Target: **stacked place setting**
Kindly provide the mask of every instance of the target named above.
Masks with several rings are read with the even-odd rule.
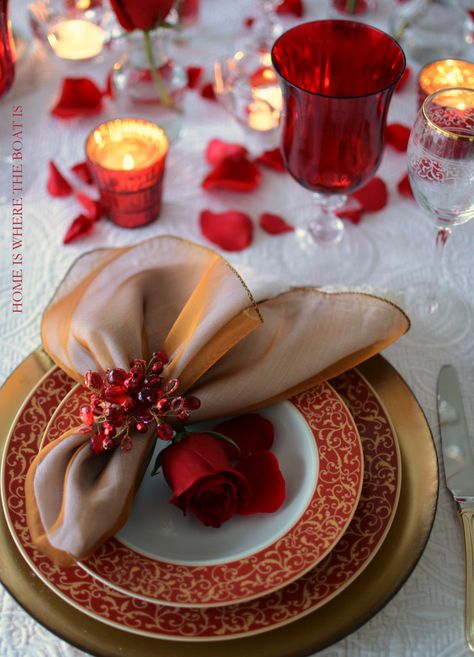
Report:
[[[59,620],[75,609],[73,628],[64,623],[53,628],[72,642],[78,627],[88,627],[93,645],[81,642],[80,646],[102,655],[120,645],[127,655],[139,645],[142,654],[152,654],[158,641],[163,654],[184,654],[205,641],[207,654],[219,654],[222,640],[234,652],[267,635],[266,654],[284,636],[280,655],[291,654],[287,641],[311,652],[351,630],[388,599],[408,574],[422,550],[431,523],[437,482],[430,434],[414,398],[393,370],[379,356],[353,369],[406,329],[408,320],[394,304],[362,292],[330,293],[311,288],[282,291],[280,285],[257,285],[253,297],[236,272],[217,253],[174,237],[160,237],[127,249],[100,251],[79,260],[58,290],[43,319],[43,344],[57,365],[48,360],[32,377],[33,390],[17,401],[22,407],[11,425],[2,460],[2,502],[8,530],[1,536],[16,556],[15,578],[32,571],[43,593],[44,608],[53,605]],[[220,526],[204,526],[189,499],[188,514],[168,503],[170,491],[161,472],[153,478],[157,453],[187,444],[188,437],[216,431],[240,441],[239,431],[253,440],[271,425],[272,440],[254,453],[245,445],[237,463],[271,451],[285,483],[284,499],[273,512],[245,513],[245,506]],[[127,403],[106,387],[126,361],[149,357],[148,351],[157,354],[149,362],[162,364],[162,389],[170,391],[181,381],[180,401],[198,398],[183,437],[173,419],[169,420],[176,441],[159,439],[169,421],[148,422],[147,433],[140,431],[136,410],[116,427],[117,444],[97,450],[97,442],[115,434],[103,432],[103,405],[96,398],[92,424],[88,415],[92,389],[116,395],[113,407]],[[422,470],[430,472],[433,484],[417,502],[406,503]],[[368,591],[343,619],[331,613],[360,587]],[[159,300],[164,286],[148,284],[168,280],[171,273],[175,281],[173,300]],[[205,487],[200,516],[216,505],[216,490]],[[209,347],[224,344],[232,345],[209,367]],[[327,337],[350,321],[351,330],[338,342]],[[154,309],[125,324],[131,307]],[[328,613],[334,620],[303,632]],[[193,261],[193,276],[182,276],[185,262]],[[37,368],[34,355],[19,368]],[[113,322],[95,309],[110,307]],[[35,602],[20,600],[38,617]],[[307,330],[307,314],[315,318],[316,335],[313,326]],[[387,562],[395,541],[402,548]],[[371,583],[375,571],[381,579],[375,589]],[[168,459],[162,455],[158,461],[165,471]],[[257,474],[263,476],[263,462],[257,461]],[[305,343],[305,363],[298,347]],[[190,327],[189,316],[201,318]],[[93,377],[102,371],[104,384]],[[410,418],[410,438],[404,420]],[[418,442],[413,452],[413,429]],[[265,481],[274,486],[275,475]],[[198,483],[208,482],[208,472]]]

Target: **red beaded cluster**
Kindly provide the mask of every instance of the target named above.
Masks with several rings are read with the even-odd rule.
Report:
[[[110,451],[119,445],[123,451],[129,451],[133,445],[130,432],[146,433],[153,427],[157,437],[167,441],[172,439],[176,432],[164,418],[174,418],[181,422],[188,421],[191,412],[201,407],[198,397],[176,395],[179,385],[178,379],[174,378],[164,381],[163,370],[169,358],[162,352],[155,352],[149,362],[136,358],[130,361],[129,371],[121,368],[107,369],[104,375],[90,370],[85,373],[84,384],[91,392],[89,404],[80,408],[80,419],[85,426],[84,431],[91,433],[90,446],[93,452],[100,453]]]

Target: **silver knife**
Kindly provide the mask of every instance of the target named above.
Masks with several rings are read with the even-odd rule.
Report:
[[[450,365],[446,365],[441,368],[438,378],[437,397],[438,416],[442,446],[446,483],[457,504],[464,535],[466,575],[465,590],[465,636],[470,650],[474,652],[474,532],[473,524],[474,520],[474,456],[466,422],[461,392],[458,378],[455,368]]]

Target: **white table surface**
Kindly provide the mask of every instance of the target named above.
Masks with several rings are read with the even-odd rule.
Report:
[[[207,169],[203,156],[205,144],[213,137],[255,145],[218,105],[201,99],[194,91],[187,94],[184,132],[171,148],[167,166],[162,215],[158,222],[138,231],[124,231],[102,220],[91,236],[65,247],[61,242],[68,224],[80,211],[75,199],[51,199],[45,190],[48,160],[53,158],[64,169],[82,159],[84,138],[99,121],[115,113],[111,102],[102,115],[61,122],[48,113],[61,81],[51,59],[34,50],[19,63],[16,81],[11,93],[0,101],[0,156],[8,155],[12,106],[21,104],[24,109],[24,159],[26,190],[24,196],[24,303],[21,315],[11,312],[11,206],[6,200],[0,206],[0,383],[39,343],[39,321],[45,305],[70,264],[81,253],[100,246],[118,246],[169,232],[206,244],[198,228],[199,209],[241,208],[255,219],[263,211],[280,213],[291,221],[291,207],[311,202],[306,192],[289,177],[265,170],[263,186],[255,194],[207,194],[199,185]],[[386,607],[360,629],[320,654],[326,657],[461,657],[470,654],[464,642],[463,623],[464,593],[464,563],[461,531],[452,502],[442,480],[439,503],[433,530],[425,551],[412,575]],[[458,228],[449,244],[445,266],[454,294],[465,303],[463,314],[443,313],[440,321],[422,321],[384,354],[409,384],[423,407],[439,448],[435,400],[436,378],[441,365],[448,362],[457,365],[462,383],[469,426],[474,436],[474,257],[474,222]],[[385,210],[365,217],[361,225],[347,229],[368,238],[372,257],[371,270],[360,279],[367,259],[363,251],[353,253],[351,270],[342,280],[335,260],[329,279],[336,284],[365,284],[377,289],[400,290],[431,275],[428,268],[434,232],[413,201],[400,197],[395,186],[406,169],[406,156],[387,148],[378,174],[389,184],[390,200]],[[179,49],[179,56],[184,65],[205,65],[210,74],[215,56],[231,53],[233,41],[244,17],[252,13],[252,0],[229,2],[203,0],[202,22],[195,37]],[[8,594],[0,589],[0,656],[5,657],[77,657],[86,654],[55,637],[24,612]],[[280,261],[280,250],[293,236],[272,237],[257,228],[253,246],[230,258],[233,262],[252,265],[262,271],[278,269],[290,283],[319,283],[317,267],[309,260],[306,275],[296,280]],[[416,80],[414,75],[407,89],[395,95],[388,118],[411,126],[416,112]],[[25,1],[17,0],[12,10],[13,20],[28,35]],[[87,74],[102,83],[111,61],[88,66]],[[322,17],[322,1],[306,0],[307,18]],[[383,11],[376,20],[383,26]],[[295,258],[301,257],[295,245]]]

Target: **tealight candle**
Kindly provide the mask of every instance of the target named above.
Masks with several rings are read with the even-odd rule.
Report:
[[[164,172],[169,143],[166,135],[160,127],[153,123],[139,119],[126,118],[112,120],[97,126],[91,133],[86,142],[86,155],[94,178],[100,191],[102,205],[110,220],[119,226],[131,228],[145,225],[156,219],[160,212]]]
[[[252,90],[253,99],[248,108],[248,124],[251,129],[262,132],[278,128],[282,106],[282,95],[280,87],[277,85],[265,87],[257,87]]]
[[[427,96],[441,89],[455,87],[470,88],[474,88],[474,63],[468,61],[456,59],[445,59],[435,61],[427,65],[421,70],[418,80],[418,99],[420,107]]]
[[[248,110],[248,126],[252,129],[262,132],[268,131],[278,127],[283,103],[282,93],[273,68],[267,66],[263,66],[255,71],[250,77],[249,81],[251,86],[252,101],[249,105]]]
[[[92,58],[98,55],[103,49],[105,34],[104,30],[99,26],[87,20],[81,19],[73,19],[69,20],[63,20],[55,24],[48,33],[48,40],[53,50],[58,57],[62,59],[73,60],[84,60]]]

